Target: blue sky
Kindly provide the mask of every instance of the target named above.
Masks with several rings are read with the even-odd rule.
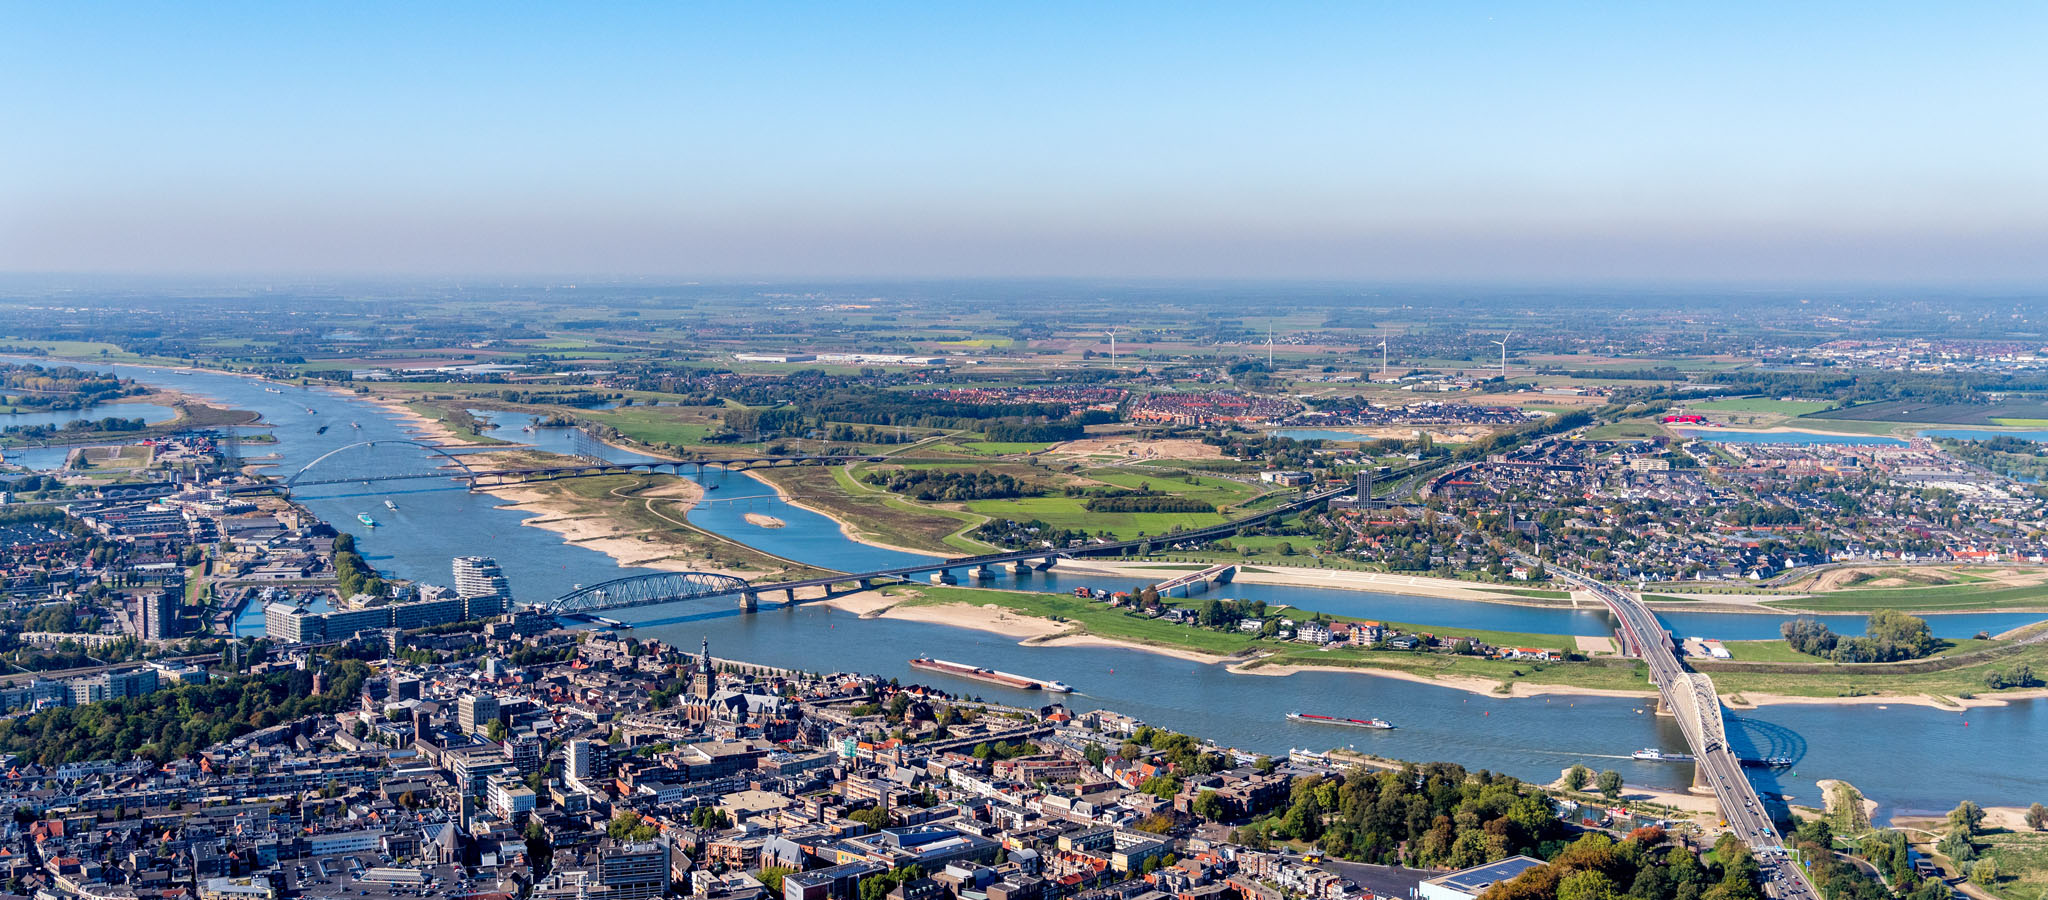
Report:
[[[689,277],[1043,275],[1543,279],[2031,281],[2048,276],[2048,4],[1562,4],[551,4],[8,4],[0,7],[0,271],[153,273],[564,274]]]

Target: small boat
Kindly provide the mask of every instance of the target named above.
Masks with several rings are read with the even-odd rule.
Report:
[[[1316,714],[1289,712],[1286,717],[1291,721],[1308,723],[1388,730],[1396,728],[1393,724],[1383,719],[1376,718],[1368,719],[1345,718]]]
[[[385,506],[390,510],[396,511],[398,508],[393,501],[387,499],[383,501]]]
[[[1633,759],[1649,761],[1684,762],[1694,761],[1694,756],[1680,753],[1666,753],[1657,748],[1646,748],[1630,754]]]
[[[378,523],[368,513],[359,513],[357,516],[358,520],[364,525],[372,528],[377,527]]]
[[[316,434],[324,434],[328,430],[329,426],[327,425],[320,425],[316,430]]]
[[[284,392],[280,389],[271,387],[265,387],[263,390],[270,393],[277,394],[281,394]]]
[[[353,429],[360,429],[361,427],[359,423],[352,421],[349,426]]]
[[[317,414],[317,410],[310,407],[308,407],[304,410],[309,414]]]

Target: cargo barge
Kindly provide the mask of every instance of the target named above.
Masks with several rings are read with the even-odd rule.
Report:
[[[1291,721],[1318,724],[1379,729],[1392,729],[1397,727],[1385,720],[1377,718],[1367,719],[1345,718],[1316,714],[1289,712],[1286,717]]]
[[[977,666],[925,657],[920,657],[908,661],[912,668],[938,672],[982,681],[1021,690],[1041,690],[1054,693],[1069,693],[1074,690],[1060,681],[1025,677]]]

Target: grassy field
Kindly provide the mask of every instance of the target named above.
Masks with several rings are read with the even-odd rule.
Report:
[[[1753,692],[1816,697],[1843,697],[1880,695],[1957,697],[1967,694],[1990,695],[1985,676],[1992,672],[2007,672],[2023,661],[2037,672],[2048,670],[2048,645],[2035,644],[2011,652],[1963,661],[1951,668],[1923,672],[1901,671],[1900,666],[1880,664],[1858,665],[1849,664],[1825,666],[1798,672],[1749,672],[1717,668],[1702,663],[1700,668],[1711,673],[1718,690],[1724,694]],[[1951,656],[1981,643],[1963,641]]]
[[[1261,665],[1325,666],[1366,670],[1379,669],[1435,678],[1481,678],[1498,682],[1497,692],[1506,693],[1506,688],[1516,682],[1613,690],[1649,692],[1653,689],[1634,666],[1599,663],[1562,663],[1538,664],[1522,661],[1493,660],[1447,654],[1392,651],[1348,650],[1321,651],[1303,648],[1287,650],[1263,661]],[[1559,697],[1543,702],[1568,703],[1569,698]]]
[[[1652,438],[1666,433],[1657,424],[1645,422],[1621,422],[1595,426],[1587,431],[1583,437],[1587,440],[1624,440]]]
[[[1803,664],[1837,665],[1821,658],[1798,652],[1783,639],[1768,640],[1730,641],[1723,642],[1734,660],[1740,662],[1769,662]],[[1970,639],[1941,642],[1945,645],[1936,655],[1955,655],[1983,650],[1995,646],[1996,642]]]
[[[991,552],[995,549],[963,535],[984,521],[982,517],[961,511],[916,505],[873,487],[858,483],[840,466],[761,469],[755,473],[785,491],[794,500],[850,524],[857,535],[876,542],[949,555],[967,555]]]
[[[1033,593],[963,588],[918,586],[904,589],[916,595],[904,605],[963,603],[978,606],[993,604],[1022,614],[1073,623],[1093,635],[1157,646],[1187,649],[1225,657],[1247,651],[1264,642],[1247,635],[1193,628],[1112,609],[1103,603],[1083,600],[1068,594]]]
[[[2006,586],[1993,583],[1966,583],[1918,588],[1887,588],[1853,589],[1814,594],[1802,598],[1766,601],[1763,605],[1778,609],[1824,612],[1849,612],[1891,609],[1906,611],[1954,611],[2004,609],[2048,609],[2048,585]]]
[[[2037,418],[1995,417],[1991,420],[1998,426],[2020,428],[2041,428],[2048,427],[2048,419]]]
[[[1333,651],[1325,652],[1278,640],[1256,638],[1247,634],[1187,626],[1147,617],[1069,595],[969,588],[919,585],[902,589],[918,596],[905,605],[963,603],[979,606],[992,603],[1023,614],[1074,623],[1092,634],[1225,656],[1256,648],[1270,649],[1284,657],[1300,653],[1310,654],[1315,660],[1357,653],[1404,658],[1431,655],[1406,652]],[[1567,649],[1574,643],[1566,636],[1445,628],[1420,624],[1388,622],[1384,624],[1406,631],[1467,637],[1503,646]],[[1182,601],[1181,606],[1201,601]]]
[[[1053,445],[1049,443],[1037,442],[1013,442],[972,441],[959,444],[962,449],[972,453],[988,455],[1011,455],[1042,452]]]
[[[688,408],[670,407],[652,407],[635,405],[612,410],[592,411],[576,411],[574,415],[616,428],[621,434],[638,441],[651,444],[666,443],[681,445],[698,443],[716,431],[716,427],[706,422],[684,420],[699,417],[700,413],[684,412]]]
[[[1789,417],[1824,411],[1833,408],[1834,404],[1821,401],[1783,400],[1760,397],[1746,397],[1687,403],[1686,408],[1691,410],[1778,414]]]
[[[983,516],[1024,521],[1039,520],[1056,529],[1078,529],[1092,533],[1105,532],[1120,539],[1165,535],[1176,528],[1193,529],[1221,523],[1227,517],[1217,513],[1097,513],[1086,511],[1084,498],[1040,497],[1002,500],[971,501],[966,505],[970,511]]]
[[[2043,900],[2048,897],[2048,832],[2010,832],[2000,831],[1981,835],[1979,839],[1985,846],[1985,855],[1996,861],[2000,876],[1990,888],[1991,893],[2007,900]]]

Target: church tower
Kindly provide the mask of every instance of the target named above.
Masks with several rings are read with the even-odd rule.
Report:
[[[716,691],[716,678],[708,648],[708,635],[703,640],[697,668],[692,684],[692,693],[697,699],[708,701]]]

